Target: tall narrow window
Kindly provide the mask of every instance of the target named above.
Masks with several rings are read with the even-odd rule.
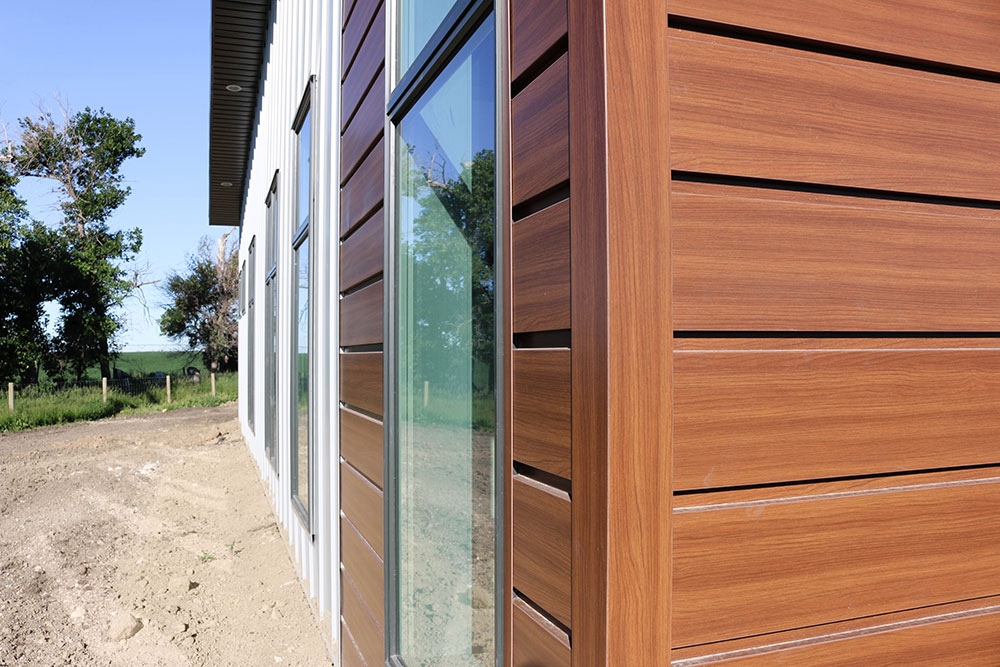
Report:
[[[310,526],[311,498],[311,469],[310,362],[310,247],[309,238],[312,204],[311,143],[311,114],[309,104],[310,91],[308,89],[297,117],[296,129],[298,140],[296,219],[296,229],[293,240],[294,264],[291,277],[293,305],[292,347],[293,351],[291,478],[291,490],[293,503],[306,525]]]
[[[256,289],[255,278],[256,248],[256,240],[253,236],[249,245],[247,262],[248,266],[247,285],[248,285],[247,306],[248,317],[247,322],[248,331],[247,340],[247,421],[251,431],[255,433],[255,347],[256,343],[255,328],[255,295]]]
[[[494,665],[497,658],[495,466],[496,446],[495,282],[495,71],[493,19],[488,16],[403,116],[398,125],[395,180],[397,294],[396,299],[396,475],[395,504],[397,609],[395,650],[408,666]]]
[[[278,320],[277,276],[277,174],[275,174],[266,202],[265,235],[265,334],[264,369],[265,404],[265,451],[273,469],[278,470],[278,450],[276,403],[277,379],[277,342]]]

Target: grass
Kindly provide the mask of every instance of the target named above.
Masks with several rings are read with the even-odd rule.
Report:
[[[184,370],[190,366],[198,368],[204,379],[208,374],[203,363],[200,351],[156,351],[124,352],[112,363],[112,367],[127,373],[133,377],[144,377],[155,372],[161,372],[178,379],[185,375]],[[92,380],[101,380],[100,366],[93,366],[86,371],[85,379]],[[42,381],[46,379],[43,372]]]
[[[138,394],[128,394],[109,389],[107,403],[103,402],[100,387],[53,390],[48,393],[33,391],[15,395],[15,410],[10,412],[0,403],[0,432],[15,431],[79,421],[89,421],[111,417],[119,414],[136,415],[190,407],[212,407],[236,400],[238,383],[236,372],[216,375],[217,396],[212,396],[208,375],[203,375],[203,381],[198,384],[176,379],[172,384],[172,403],[166,404],[166,388],[153,388]]]

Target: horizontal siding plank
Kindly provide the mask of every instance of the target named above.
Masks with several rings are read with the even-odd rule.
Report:
[[[672,30],[670,53],[671,168],[679,170],[979,199],[1000,199],[1000,176],[995,157],[1000,151],[1000,86],[788,49]]]
[[[377,487],[383,488],[383,426],[382,422],[356,412],[347,408],[340,408],[341,456]]]
[[[383,66],[385,53],[385,30],[380,27],[385,25],[385,2],[382,2],[372,28],[361,44],[354,61],[342,85],[341,110],[341,131],[343,132],[353,117],[362,99]]]
[[[514,0],[510,5],[511,23],[511,81],[515,81],[562,38],[567,35],[568,25],[568,0]]]
[[[377,625],[382,628],[384,616],[384,567],[382,561],[349,520],[341,518],[341,558],[344,569],[348,572],[357,588],[359,595],[372,615]]]
[[[340,302],[340,346],[345,347],[359,345],[378,344],[383,342],[383,281],[379,280],[342,298]]]
[[[384,559],[383,544],[383,499],[382,492],[347,463],[341,462],[341,510],[375,552],[380,559]]]
[[[383,210],[380,208],[349,237],[341,244],[340,279],[340,291],[347,290],[382,273],[384,265],[383,227]]]
[[[929,484],[927,475],[894,478],[894,487],[871,492],[806,494],[797,488],[783,489],[791,498],[759,501],[754,490],[729,494],[732,503],[697,507],[675,507],[673,521],[673,640],[675,646],[687,646],[921,607],[1000,593],[1000,532],[994,525],[1000,501],[1000,479],[980,470],[985,479]]]
[[[672,0],[669,9],[672,14],[896,55],[978,69],[1000,71],[1000,52],[995,43],[1000,30],[1000,5],[990,0],[898,0],[894,2],[844,2],[840,0],[814,0],[804,3],[799,0]]]
[[[565,200],[525,218],[513,225],[512,231],[513,257],[512,261],[513,281],[513,332],[521,332],[567,329],[571,328],[570,297],[570,234],[569,201]]]
[[[349,574],[342,571],[341,581],[342,599],[342,616],[349,630],[350,635],[356,643],[367,665],[385,665],[384,634],[361,599]]]
[[[383,410],[383,352],[357,352],[340,354],[341,373],[340,393],[342,402],[381,417]]]
[[[382,136],[384,129],[385,112],[384,89],[381,75],[365,96],[357,113],[344,132],[341,142],[341,163],[340,184],[344,184]]]
[[[851,337],[844,337],[833,334],[810,337],[724,337],[720,338],[704,337],[674,337],[674,351],[755,350],[801,350],[805,351],[828,350],[965,350],[973,349],[986,350],[1000,350],[1000,336],[959,336],[949,337],[923,336]]]
[[[511,109],[511,133],[513,204],[520,203],[567,180],[569,175],[569,151],[568,56],[564,55],[543,72],[513,99]]]
[[[342,41],[342,71],[341,80],[345,79],[363,40],[370,30],[384,30],[384,25],[377,24],[372,25],[373,20],[382,4],[382,0],[357,0],[356,4],[348,19],[344,25]]]
[[[869,207],[855,198],[723,186],[677,183],[671,199],[672,252],[675,328],[683,330],[947,331],[1000,331],[1000,218],[1000,212],[949,206],[922,205]]]
[[[567,349],[520,349],[513,351],[513,460],[565,478],[571,479],[571,351]]]
[[[367,667],[358,647],[342,616],[341,618],[341,643],[343,647],[342,653],[343,667]]]
[[[568,495],[539,483],[517,475],[513,483],[513,586],[566,627],[571,627],[571,505]]]
[[[512,605],[512,633],[511,646],[513,667],[571,667],[571,652],[569,638],[566,634],[521,600],[515,598]]]
[[[341,237],[345,236],[374,212],[381,207],[384,187],[384,140],[380,140],[376,146],[369,154],[358,169],[343,187],[341,193]]]

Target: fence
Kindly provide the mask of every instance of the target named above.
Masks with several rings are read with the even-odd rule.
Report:
[[[97,380],[62,381],[26,386],[15,391],[14,383],[8,382],[8,411],[14,412],[16,401],[15,397],[23,399],[45,397],[87,389],[101,389],[103,402],[107,402],[109,391],[131,396],[149,394],[160,389],[165,389],[167,404],[171,403],[171,375],[156,375],[145,377],[103,378]],[[214,371],[210,376],[210,390],[212,397],[216,396],[216,377]]]

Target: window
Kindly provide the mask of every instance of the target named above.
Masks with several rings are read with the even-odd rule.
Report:
[[[292,367],[292,406],[291,491],[293,503],[306,526],[311,526],[310,515],[312,508],[312,441],[310,392],[310,254],[309,232],[312,210],[311,131],[310,97],[315,81],[310,80],[293,128],[297,132],[296,229],[293,236],[292,313],[295,318],[292,328],[292,348],[294,356]]]
[[[255,433],[255,307],[255,267],[256,245],[255,236],[250,241],[248,252],[247,301],[248,318],[247,323],[248,330],[247,341],[247,421],[251,432]]]
[[[264,441],[265,451],[273,469],[278,470],[278,458],[277,417],[276,413],[277,369],[278,300],[277,295],[277,196],[278,174],[276,173],[266,199],[265,232],[265,347],[264,356],[265,426]]]
[[[394,590],[390,606],[390,652],[410,666],[493,665],[499,660],[497,540],[499,513],[497,474],[496,252],[495,223],[496,69],[494,20],[487,3],[479,13],[465,13],[449,32],[458,46],[448,63],[413,65],[437,74],[414,85],[411,99],[394,100],[389,112],[396,122],[393,213],[396,283],[393,330],[395,401],[390,409],[393,426],[390,515],[394,520],[388,565]],[[418,0],[401,0],[401,42],[424,29],[404,25]]]
[[[426,47],[449,12],[455,5],[462,4],[460,0],[398,0],[397,58],[396,81],[413,64],[422,50]]]
[[[245,277],[246,261],[244,260],[239,271],[238,280],[238,300],[239,298],[238,313],[239,317],[241,317],[245,314],[246,306],[246,292]]]

